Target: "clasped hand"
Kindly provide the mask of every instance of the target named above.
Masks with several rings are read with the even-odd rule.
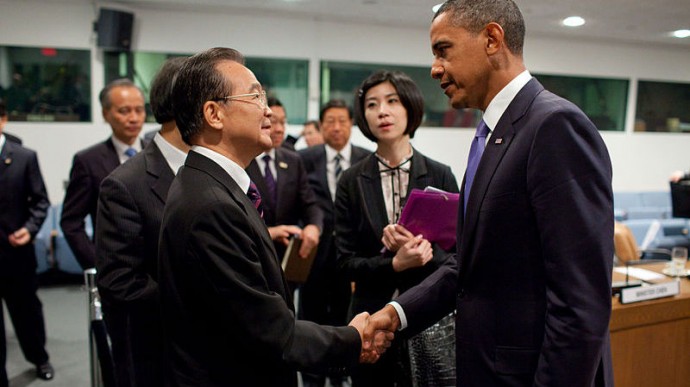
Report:
[[[412,268],[424,266],[433,258],[433,249],[431,243],[421,235],[415,236],[403,226],[395,224],[386,226],[383,230],[382,242],[388,250],[396,253],[392,261],[393,271],[400,272]]]
[[[389,348],[394,337],[393,331],[384,329],[378,329],[374,326],[369,326],[370,317],[370,313],[364,312],[355,316],[348,325],[356,328],[360,335],[362,342],[361,351],[359,361],[362,363],[375,363],[385,351]]]

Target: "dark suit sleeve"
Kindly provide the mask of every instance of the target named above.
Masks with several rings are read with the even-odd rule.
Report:
[[[28,163],[26,176],[28,183],[29,190],[27,199],[29,211],[29,216],[24,225],[27,229],[33,239],[38,232],[47,215],[47,210],[50,204],[42,175],[40,169],[36,153],[32,152]]]
[[[545,332],[537,369],[534,385],[584,386],[591,382],[599,364],[607,335],[611,308],[611,277],[613,257],[613,218],[611,180],[611,164],[606,150],[594,125],[581,114],[572,110],[547,116],[535,137],[527,170],[527,186],[538,229],[544,263],[546,292]]]
[[[155,280],[149,275],[144,267],[146,259],[156,259],[156,257],[146,257],[143,235],[144,222],[141,215],[143,210],[138,208],[132,194],[126,186],[112,175],[102,181],[99,195],[96,228],[95,233],[96,257],[99,291],[104,298],[120,302],[153,301],[158,300],[158,286]]]
[[[295,320],[295,315],[281,295],[271,291],[264,271],[267,259],[275,260],[274,255],[265,257],[259,255],[263,251],[258,245],[258,236],[247,231],[253,227],[245,221],[236,221],[248,217],[238,206],[221,203],[215,203],[197,217],[192,227],[196,236],[191,239],[191,253],[198,262],[200,271],[204,279],[217,295],[217,310],[223,326],[235,331],[235,336],[244,341],[241,347],[259,356],[282,360],[303,369],[324,368],[337,364],[352,366],[357,362],[361,346],[359,335],[355,329],[350,327],[326,327],[303,321]]]
[[[68,186],[66,191],[60,223],[61,228],[68,243],[81,267],[84,269],[94,267],[95,261],[95,247],[93,243],[86,233],[85,228],[85,218],[89,213],[89,204],[91,201],[91,196],[96,194],[92,192],[92,187],[101,182],[92,182],[92,176],[88,171],[87,162],[77,155],[74,158]]]

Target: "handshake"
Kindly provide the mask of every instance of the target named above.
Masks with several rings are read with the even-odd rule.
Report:
[[[367,311],[356,315],[348,325],[356,328],[360,335],[362,342],[360,357],[359,359],[360,363],[375,363],[385,351],[389,348],[394,337],[394,333],[397,329],[399,325],[399,319],[395,308],[390,305],[386,306],[371,316]]]

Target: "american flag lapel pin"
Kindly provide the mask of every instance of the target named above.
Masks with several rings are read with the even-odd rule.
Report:
[[[502,144],[503,140],[502,138],[498,138],[495,140],[495,144],[500,144],[498,145]]]

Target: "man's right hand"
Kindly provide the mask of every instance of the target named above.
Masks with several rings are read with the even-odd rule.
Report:
[[[363,348],[373,347],[377,352],[381,354],[390,346],[390,342],[393,338],[394,332],[398,329],[400,322],[397,312],[394,307],[390,305],[386,306],[368,318],[362,334]],[[385,338],[381,335],[385,332]]]
[[[394,334],[386,330],[375,330],[372,334],[370,340],[366,339],[364,335],[368,327],[370,315],[366,312],[363,312],[354,317],[348,325],[356,328],[362,341],[362,346],[360,356],[360,363],[375,363],[380,357],[391,345],[391,343],[394,338]]]

